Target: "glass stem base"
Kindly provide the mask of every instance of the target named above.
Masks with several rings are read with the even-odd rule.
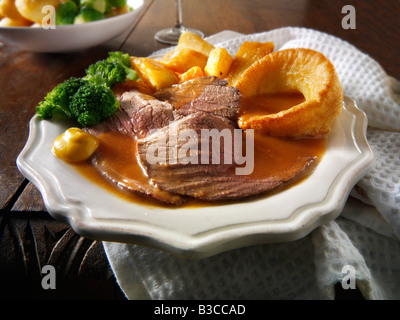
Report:
[[[204,34],[200,31],[195,29],[187,28],[185,26],[181,25],[174,26],[176,27],[161,30],[156,33],[155,35],[155,39],[160,42],[166,44],[172,45],[176,45],[177,44],[182,33],[188,31],[196,34],[203,38]]]

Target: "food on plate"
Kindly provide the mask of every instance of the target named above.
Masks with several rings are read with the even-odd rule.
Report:
[[[98,139],[94,136],[86,132],[79,128],[69,128],[59,137],[53,142],[52,149],[53,154],[59,158],[67,162],[71,163],[75,163],[83,161],[89,159],[93,154],[98,147],[99,143]]]
[[[206,65],[204,69],[205,74],[209,76],[216,76],[221,78],[225,78],[227,74],[232,63],[233,59],[225,48],[213,48],[210,52]]]
[[[301,93],[304,97],[305,101],[299,104],[285,108],[277,112],[269,113],[266,108],[264,113],[246,113],[245,109],[241,110],[241,115],[238,121],[239,126],[243,129],[254,129],[263,133],[277,136],[298,137],[322,135],[329,133],[331,126],[341,112],[343,104],[343,91],[338,76],[332,63],[321,53],[310,49],[298,48],[282,50],[267,55],[254,63],[237,79],[236,86],[240,91],[244,98],[263,94],[286,93]]]
[[[36,111],[41,119],[49,119],[57,110],[75,120],[88,135],[85,139],[95,138],[99,145],[82,151],[82,161],[75,155],[76,167],[87,177],[142,203],[138,198],[152,200],[151,204],[181,205],[199,201],[206,204],[246,199],[263,194],[272,194],[310,175],[324,154],[328,134],[333,122],[341,112],[343,93],[333,65],[320,53],[306,49],[291,49],[273,52],[273,43],[247,42],[243,44],[234,58],[224,48],[212,46],[203,39],[190,33],[184,33],[176,49],[157,60],[151,58],[133,57],[120,52],[113,53],[106,59],[89,66],[83,78],[72,78],[54,88],[38,106]],[[63,137],[53,143],[62,151],[55,155],[62,158],[66,143]],[[267,122],[269,118],[279,119],[279,125]]]
[[[138,80],[139,78],[137,72],[131,68],[131,64],[130,57],[127,53],[118,51],[114,52],[110,52],[108,58],[99,61],[89,66],[86,72],[86,76],[83,78],[96,84],[101,84],[105,85],[110,88],[116,84],[123,82],[126,80]]]
[[[55,25],[64,25],[77,24],[100,20],[126,13],[132,10],[127,4],[127,0],[82,0],[80,1],[68,0],[0,0],[0,26],[41,26],[44,19],[48,19],[50,11],[42,9],[50,4],[55,10]]]
[[[239,92],[236,88],[228,86],[226,81],[217,77],[206,77],[196,78],[178,85],[160,90],[152,95],[156,98],[162,101],[168,101],[174,108],[176,113],[186,116],[197,111],[212,113],[218,116],[225,117],[233,121],[236,121],[238,113],[241,96]]]
[[[192,49],[186,48],[176,49],[167,54],[158,61],[164,64],[170,69],[178,73],[184,73],[193,67],[197,66],[202,69],[206,66],[208,57],[202,53]]]
[[[274,170],[273,167],[279,165],[273,156],[257,153],[257,169],[253,175],[235,175],[236,164],[232,161],[225,162],[225,157],[234,158],[233,150],[227,154],[218,152],[214,154],[212,148],[199,150],[197,157],[210,159],[209,163],[183,163],[167,157],[164,161],[152,161],[148,151],[160,146],[168,155],[176,148],[181,149],[188,141],[179,139],[173,140],[169,132],[176,132],[178,136],[187,129],[194,130],[203,140],[196,143],[209,145],[209,138],[200,135],[203,130],[227,130],[232,134],[237,127],[236,121],[240,106],[240,94],[236,88],[227,86],[227,82],[216,77],[205,77],[195,79],[173,87],[161,90],[152,96],[143,94],[135,90],[128,91],[122,95],[120,109],[110,118],[96,126],[84,128],[86,131],[98,137],[101,145],[92,158],[92,162],[102,176],[117,187],[129,192],[138,193],[163,203],[177,205],[187,202],[189,198],[210,201],[241,199],[272,190],[302,176],[315,162],[315,157],[301,152],[294,157],[288,157],[285,170]],[[262,163],[267,157],[271,158],[271,165],[263,168]],[[218,165],[213,164],[211,158],[216,155],[220,157]],[[277,142],[262,141],[266,145],[273,145]],[[290,146],[286,150],[292,150],[295,146]]]
[[[146,83],[152,91],[156,91],[163,88],[169,87],[179,82],[179,77],[174,71],[170,69],[164,64],[158,61],[152,60],[154,59],[133,57],[131,59],[132,70],[133,68],[138,74],[140,79]]]
[[[184,32],[180,37],[180,38],[177,45],[177,50],[185,49],[189,49],[194,50],[203,54],[208,57],[210,53],[211,50],[215,47],[209,43],[201,37],[191,32]]]
[[[179,75],[179,83],[181,83],[190,80],[200,77],[204,77],[205,76],[204,72],[202,68],[198,66],[195,66],[193,67],[184,73],[183,73]]]
[[[230,85],[235,86],[237,80],[243,72],[255,62],[268,54],[273,52],[274,48],[274,42],[263,42],[249,41],[245,41],[240,47],[233,60],[227,76],[226,77]]]
[[[119,103],[110,87],[127,79],[132,80],[137,78],[137,73],[127,66],[130,62],[129,55],[119,52],[111,52],[108,58],[100,61],[88,67],[85,77],[81,78],[71,78],[58,85],[50,92],[46,96],[44,100],[40,102],[36,109],[39,119],[50,119],[56,113],[61,113],[71,119],[75,119],[81,126],[94,125],[113,115],[119,106]]]
[[[103,85],[97,85],[82,79],[72,78],[54,88],[46,97],[44,101],[40,102],[37,108],[37,113],[40,119],[50,119],[56,113],[62,113],[71,119],[75,119],[81,126],[94,125],[111,116],[119,108],[119,103],[110,88]]]

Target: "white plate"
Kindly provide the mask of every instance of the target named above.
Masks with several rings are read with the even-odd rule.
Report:
[[[170,209],[140,205],[125,200],[91,182],[81,175],[71,166],[53,156],[50,150],[53,141],[70,126],[54,121],[40,121],[35,117],[31,120],[29,137],[26,145],[17,159],[18,168],[41,192],[47,209],[52,216],[67,223],[78,233],[89,238],[108,241],[129,242],[160,248],[188,258],[200,258],[239,247],[262,243],[290,241],[303,237],[317,227],[337,217],[341,211],[353,186],[367,172],[374,158],[366,138],[367,119],[364,113],[358,109],[351,99],[345,98],[343,111],[335,123],[327,143],[327,151],[312,175],[303,182],[272,196],[259,198],[252,201],[210,207]]]
[[[103,43],[119,35],[128,29],[138,18],[140,13],[145,6],[144,5],[147,0],[128,0],[128,4],[134,9],[131,12],[114,17],[98,21],[75,25],[56,26],[56,29],[45,29],[38,27],[0,27],[0,40],[17,46],[28,51],[39,52],[69,52],[83,50]]]

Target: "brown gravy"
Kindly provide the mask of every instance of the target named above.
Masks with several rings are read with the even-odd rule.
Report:
[[[282,93],[262,94],[254,96],[242,98],[240,113],[240,115],[244,120],[251,116],[259,116],[267,114],[272,114],[277,113],[281,111],[286,110],[305,101],[304,96],[299,92],[293,92],[289,93]]]
[[[316,157],[318,162],[322,157],[326,149],[326,143],[327,137],[292,139],[268,136],[255,133],[254,146],[254,169],[250,177],[259,178],[271,176],[278,172],[289,172],[294,163],[299,159],[306,157]],[[136,146],[135,139],[129,136],[113,132],[109,132],[99,136],[100,143],[97,152],[116,170],[126,177],[147,184],[149,184],[146,176],[138,162],[136,156]],[[275,94],[273,95],[262,95],[249,99],[243,99],[243,104],[246,104],[246,115],[269,112],[278,112],[283,109],[288,108],[305,100],[298,94]],[[77,170],[83,175],[89,179],[126,200],[148,205],[166,206],[132,193],[127,194],[108,182],[89,162],[84,162],[76,165]],[[216,205],[204,201],[189,201],[182,206],[195,206]]]

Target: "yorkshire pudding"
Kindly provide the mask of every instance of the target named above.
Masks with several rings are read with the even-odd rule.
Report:
[[[342,110],[343,98],[343,91],[338,77],[333,65],[322,53],[310,49],[298,48],[278,51],[265,56],[251,65],[239,78],[236,85],[244,98],[262,94],[286,93],[300,92],[304,97],[306,101],[281,111],[270,114],[239,116],[238,125],[243,129],[253,129],[262,133],[277,136],[295,137],[323,135],[329,133],[331,126]]]

